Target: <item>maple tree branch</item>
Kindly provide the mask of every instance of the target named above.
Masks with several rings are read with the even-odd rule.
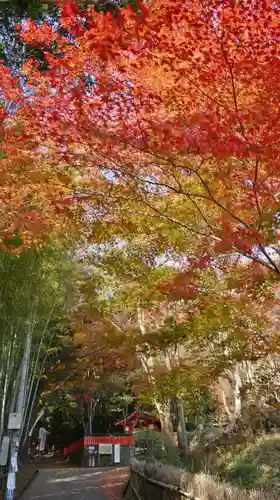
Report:
[[[185,191],[183,189],[181,184],[177,178],[176,179],[175,175],[172,175],[179,188],[178,194],[181,194],[187,197],[189,200],[195,207],[198,212],[201,216],[204,221],[209,228],[214,232],[214,229],[207,218],[204,214],[202,210],[193,198],[193,196]],[[202,165],[203,161],[204,160],[202,160],[197,170],[197,172]],[[163,168],[162,170],[165,172],[166,172]]]
[[[241,252],[240,250],[236,248],[237,251],[246,257],[254,261],[258,261],[270,269],[274,270],[278,274],[280,274],[280,270],[268,253],[263,245],[259,243],[258,247],[269,263],[267,266],[264,261],[252,256],[249,254]],[[171,222],[175,223],[188,230],[197,234],[201,236],[207,237],[220,242],[220,239],[212,235],[206,234],[199,231],[195,230],[189,226],[187,226],[179,221],[170,217],[163,213],[159,210],[151,205],[145,200],[141,200],[150,208],[158,213],[163,217]],[[251,228],[248,225],[245,226],[249,229]],[[234,213],[232,216],[236,219]],[[240,222],[245,225],[239,218]],[[232,213],[227,210],[230,215]],[[222,209],[224,207],[221,205]]]
[[[278,266],[276,265],[274,261],[270,256],[266,250],[263,244],[258,244],[258,246],[260,250],[262,253],[270,263],[272,267],[276,272],[278,274],[280,274],[280,270]]]
[[[199,170],[203,163],[203,158],[198,168],[196,170],[191,166],[187,165],[187,169],[195,174],[209,196],[204,195],[199,193],[192,193],[184,191],[180,192],[173,187],[167,184],[154,182],[139,178],[133,174],[128,174],[132,177],[135,177],[142,182],[151,183],[149,184],[157,185],[168,188],[172,190],[178,194],[183,194],[189,197],[189,198],[194,197],[204,199],[212,202],[221,209],[230,215],[231,217],[249,230],[251,229],[249,225],[243,220],[226,207],[215,198],[208,185],[201,175],[200,176]],[[161,160],[166,160],[166,158],[160,156],[160,155],[145,151],[149,154]],[[172,159],[167,159],[173,167],[178,168],[178,164],[177,166]],[[136,148],[142,152],[144,151],[140,148]],[[130,145],[135,148],[134,145],[127,143]],[[162,168],[157,165],[161,170]],[[183,166],[179,168],[184,168]]]
[[[202,210],[193,198],[194,196],[202,197],[202,195],[199,195],[188,193],[182,189],[182,187],[178,180],[173,176],[172,176],[177,184],[179,189],[177,189],[169,184],[168,184],[161,182],[154,182],[147,179],[144,179],[134,174],[131,174],[125,171],[126,174],[133,178],[135,178],[141,182],[145,184],[148,184],[160,187],[164,187],[176,193],[176,194],[186,196],[189,200],[195,207],[198,212],[201,216],[207,226],[214,232],[214,229],[207,218],[204,214]],[[165,174],[167,174],[166,170],[161,167],[157,165]],[[209,197],[205,197],[206,200]],[[170,174],[169,171],[168,174]]]
[[[145,148],[147,149],[148,147],[147,138],[146,138],[142,128],[141,122],[139,117],[139,113],[138,112],[135,104],[134,99],[132,99],[132,103],[133,107],[136,117],[137,122],[139,129],[143,142]]]
[[[193,79],[188,76],[184,75],[186,74],[182,75],[184,72],[184,70],[180,70],[182,71],[179,71],[180,77],[178,77],[175,81],[175,83],[183,76],[184,78],[209,100],[214,103],[226,110],[230,110],[229,109],[226,105],[221,102],[220,102],[208,94],[202,89],[199,86]]]
[[[219,201],[214,198],[211,191],[206,182],[199,173],[196,173],[196,174],[209,194],[214,204],[216,205],[230,215],[233,219],[237,221],[249,230],[251,229],[249,225],[230,210],[222,205]],[[270,257],[263,244],[259,243],[258,246],[260,250],[263,254],[276,272],[276,273],[280,274],[280,270],[271,257]]]
[[[210,201],[230,215],[232,219],[237,221],[243,226],[250,231],[251,227],[247,223],[218,201],[213,195],[208,185],[198,171],[192,167],[188,166],[188,170],[192,172],[196,175],[208,194],[208,196],[198,193],[190,193],[186,191],[181,191],[168,184],[158,182],[154,182],[147,179],[144,179],[136,175],[117,165],[118,169],[122,171],[124,175],[128,175],[130,178],[135,179],[143,183],[154,185],[167,188],[179,195],[184,195],[195,205],[197,209],[200,208],[193,199],[194,197]],[[162,212],[157,208],[150,204],[142,196],[138,199],[164,219],[176,224],[189,231],[200,236],[206,237],[216,241],[222,241],[213,234],[205,233],[195,229],[173,218]],[[251,260],[257,261],[279,274],[280,274],[280,270],[263,245],[259,242],[258,247],[264,256],[269,264],[267,266],[264,261],[255,257],[251,257],[249,253],[247,254],[240,251],[240,249],[236,249],[237,251]],[[214,229],[204,216],[203,212],[199,212],[209,229],[214,232]],[[173,167],[177,168],[177,165],[170,161]],[[162,171],[165,170],[161,167]],[[159,158],[162,160],[165,158]]]
[[[244,252],[238,248],[237,247],[233,247],[235,251],[243,256],[248,259],[254,262],[257,262],[261,264],[268,269],[273,271],[277,273],[278,274],[280,274],[280,270],[275,266],[273,262],[272,261],[272,265],[256,256],[251,255]]]
[[[230,64],[226,51],[224,47],[223,42],[218,35],[215,27],[213,21],[212,22],[213,29],[217,39],[220,44],[222,53],[229,71],[230,75],[233,97],[234,107],[237,114],[242,136],[245,138],[245,129],[243,124],[239,116],[239,110],[236,91],[234,77],[232,65]]]
[[[196,169],[193,170],[196,172],[196,173],[200,171],[198,170],[200,170],[202,166],[205,161],[205,158],[202,158],[200,162],[200,163]]]
[[[195,207],[196,209],[199,213],[206,224],[211,230],[212,231],[214,232],[214,228],[210,223],[207,218],[203,213],[202,210],[196,202],[192,197],[185,194],[191,202]]]
[[[160,218],[162,218],[179,226],[197,235],[209,238],[215,241],[222,241],[217,237],[211,234],[207,234],[197,230],[189,226],[188,226],[180,221],[176,220],[162,212],[157,208],[150,204],[147,200],[140,197],[141,202],[148,207],[153,211],[159,214]]]
[[[233,96],[233,98],[235,110],[237,114],[242,136],[245,138],[245,129],[243,124],[239,116],[239,109],[238,105],[236,92],[234,78],[232,67],[228,60],[226,53],[223,48],[223,45],[222,47],[222,51],[226,62],[229,69],[231,81]]]
[[[260,187],[263,186],[263,185],[267,180],[268,179],[274,174],[278,172],[278,167],[276,168],[271,170],[262,180],[259,184]]]
[[[270,247],[273,249],[280,257],[280,249],[276,247],[274,245]]]
[[[231,217],[249,230],[251,229],[249,225],[243,220],[226,207],[215,198],[210,189],[207,183],[203,178],[197,171],[193,170],[194,173],[198,178],[200,182],[206,191],[208,193],[209,197],[198,194],[195,196],[206,199],[213,202],[213,203],[231,216]],[[192,197],[195,194],[191,194]]]
[[[203,159],[198,167],[200,168],[195,169],[188,165],[186,169],[189,171],[194,173],[198,178],[200,182],[209,196],[204,195],[200,193],[193,193],[185,191],[179,192],[173,187],[167,184],[161,183],[162,187],[167,187],[174,191],[178,194],[184,194],[189,197],[194,197],[204,199],[213,202],[217,206],[228,213],[231,217],[244,226],[250,231],[250,226],[218,201],[214,197],[208,185],[201,175],[199,174],[199,170],[203,163]],[[140,181],[156,185],[160,185],[160,183],[149,181],[145,179],[138,178]],[[178,169],[178,165],[174,164],[173,160],[169,159],[170,164],[174,167]],[[162,160],[167,160],[166,159],[157,155],[150,153],[150,154],[155,156]],[[133,178],[133,176],[137,178],[137,176],[130,174]],[[180,168],[185,169],[184,167],[180,166]]]
[[[130,177],[138,179],[142,182],[167,188],[173,191],[177,194],[183,194],[189,198],[195,205],[197,207],[192,197],[202,198],[213,202],[217,206],[228,213],[232,218],[241,224],[249,230],[252,228],[248,225],[245,221],[241,219],[230,210],[215,199],[209,187],[206,182],[200,174],[195,170],[191,167],[188,167],[199,179],[209,196],[207,196],[195,193],[189,193],[185,191],[181,192],[172,186],[168,184],[155,182],[144,179],[126,171],[125,171]],[[214,240],[219,241],[219,239],[213,235],[207,234],[185,225],[181,222],[168,216],[157,209],[141,198],[142,202],[143,202],[151,209],[155,211],[167,220],[181,226],[182,227],[201,236],[210,237]],[[276,273],[280,274],[280,270],[279,269],[273,260],[269,255],[262,244],[259,244],[258,246],[260,250],[270,264],[269,268],[274,270]],[[210,229],[214,232],[214,228],[209,224],[207,224]],[[244,254],[250,258],[249,254]],[[255,258],[252,260],[256,260]]]
[[[171,65],[172,69],[176,71],[179,76],[178,77],[174,79],[174,83],[176,84],[179,80],[183,78],[189,82],[192,85],[208,99],[216,104],[221,107],[227,110],[229,109],[226,105],[218,101],[208,94],[202,89],[201,89],[195,81],[187,75],[186,76],[185,71],[184,69],[178,70],[178,68]],[[151,51],[149,52],[148,52],[152,58],[157,58],[159,62],[161,58]]]
[[[259,217],[259,220],[258,231],[260,230],[262,226],[261,217],[261,209],[259,200],[257,192],[257,188],[258,170],[259,161],[260,160],[256,159],[254,172],[254,176],[253,187],[255,200]]]
[[[171,190],[177,194],[182,194],[188,197],[193,202],[192,198],[194,197],[210,201],[224,211],[230,215],[230,217],[238,222],[247,229],[251,231],[251,227],[243,220],[217,200],[213,195],[208,185],[199,172],[199,169],[195,169],[191,166],[187,166],[188,171],[193,172],[197,177],[209,196],[198,193],[190,193],[186,191],[181,191],[168,184],[151,181],[147,179],[143,179],[125,169],[114,161],[119,171],[121,170],[124,175],[128,175],[130,178],[135,179],[143,183],[164,187]],[[208,234],[197,230],[169,216],[147,202],[143,197],[139,197],[138,199],[161,217],[180,226],[185,229],[200,236],[207,237],[216,241],[221,241],[220,239],[212,234]],[[262,244],[258,244],[258,247],[270,265],[266,266],[273,270],[278,274],[280,274],[280,270],[268,253]],[[150,155],[169,162],[173,167],[178,168],[178,165],[175,164],[173,160],[164,158],[159,155],[155,155],[146,150],[146,152]],[[263,261],[251,256],[248,254],[244,254],[238,250],[242,254],[252,260],[257,260],[265,265]],[[143,149],[135,147],[136,146],[125,141],[122,142],[143,152]],[[209,224],[207,224],[212,231],[215,229]],[[204,214],[200,213],[204,220]]]

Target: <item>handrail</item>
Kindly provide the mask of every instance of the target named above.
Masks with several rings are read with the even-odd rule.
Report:
[[[132,467],[130,467],[130,470],[136,474],[142,477],[147,481],[160,487],[168,490],[173,491],[184,497],[189,499],[190,500],[201,500],[200,498],[196,497],[195,497],[190,493],[181,490],[179,486],[172,485],[161,482],[149,477],[142,473],[136,470]],[[137,492],[135,492],[138,498],[139,498],[139,496]],[[131,482],[131,486],[133,486],[132,484]],[[133,490],[135,489],[134,487]]]

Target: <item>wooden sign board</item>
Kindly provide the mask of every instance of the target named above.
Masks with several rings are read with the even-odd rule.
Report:
[[[112,444],[99,444],[99,454],[102,455],[112,455]]]

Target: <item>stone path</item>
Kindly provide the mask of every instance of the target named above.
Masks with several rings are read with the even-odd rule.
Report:
[[[22,496],[21,500],[110,500],[119,500],[121,489],[128,476],[128,468],[100,469],[89,469],[63,468],[61,469],[43,469]]]

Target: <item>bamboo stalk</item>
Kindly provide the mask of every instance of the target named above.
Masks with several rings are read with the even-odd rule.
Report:
[[[37,373],[37,381],[35,387],[33,391],[33,396],[31,404],[29,407],[28,411],[28,415],[27,422],[25,426],[23,445],[25,444],[29,433],[30,422],[32,417],[32,413],[35,405],[36,397],[37,397],[40,380],[44,371],[46,361],[48,356],[47,351],[42,362],[41,367],[39,373]],[[50,341],[48,345],[48,347],[50,347],[54,337],[54,334],[53,334]],[[42,346],[42,344],[40,341],[40,346],[38,352],[37,360],[38,362],[39,356],[39,352]],[[30,398],[32,393],[32,388],[31,386],[30,393]],[[48,323],[48,325],[51,318],[49,316]],[[35,378],[36,372],[34,372],[34,380]],[[37,361],[36,363],[36,369],[37,371]],[[29,397],[29,401],[30,403],[30,399]],[[47,329],[47,325],[46,328],[44,329]]]

